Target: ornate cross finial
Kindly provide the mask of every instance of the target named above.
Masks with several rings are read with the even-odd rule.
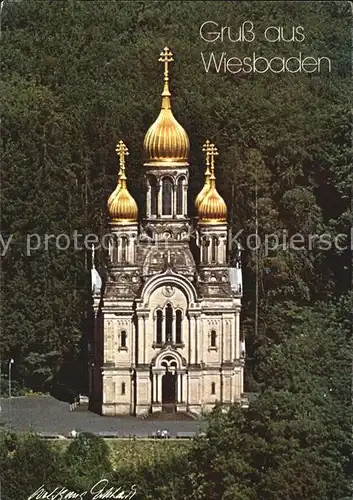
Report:
[[[162,95],[163,96],[170,96],[169,88],[168,84],[169,80],[169,65],[173,60],[174,62],[173,55],[173,54],[168,47],[165,47],[163,51],[160,54],[158,61],[164,63],[164,89]]]
[[[125,164],[125,157],[129,154],[127,146],[126,146],[122,140],[120,140],[117,145],[116,147],[116,151],[119,157],[120,168],[119,177],[119,182],[120,186],[124,188],[126,187],[126,183]]]
[[[169,77],[169,70],[168,66],[170,62],[174,61],[173,56],[173,54],[168,47],[165,47],[163,51],[160,54],[159,62],[163,62],[164,64],[164,81],[168,83]]]
[[[210,154],[211,150],[210,148],[211,144],[209,140],[206,140],[205,143],[202,148],[202,151],[205,152],[206,162],[207,170],[208,170],[210,163]]]
[[[211,159],[211,173],[214,174],[214,168],[215,156],[217,156],[219,155],[217,147],[216,147],[213,143],[209,145],[209,155]]]
[[[116,147],[116,151],[119,157],[119,161],[121,170],[124,171],[125,167],[125,156],[127,156],[129,154],[128,149],[122,140],[120,140],[117,145]]]

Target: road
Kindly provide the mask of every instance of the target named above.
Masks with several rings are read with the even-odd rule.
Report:
[[[197,432],[201,425],[200,420],[160,421],[148,419],[144,420],[130,416],[118,417],[104,417],[88,411],[70,411],[68,403],[59,401],[50,396],[29,396],[27,397],[12,397],[11,426],[9,421],[10,415],[8,399],[0,399],[1,410],[0,415],[0,428],[11,428],[17,431],[30,431],[34,432],[59,434],[66,437],[70,431],[74,429],[79,432],[83,431],[96,433],[105,432],[114,432],[123,437],[133,434],[137,437],[147,437],[158,429],[165,429],[169,431],[171,436],[175,436],[179,432]]]

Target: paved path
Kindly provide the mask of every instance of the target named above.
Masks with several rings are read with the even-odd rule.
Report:
[[[133,434],[139,437],[147,437],[160,428],[167,429],[173,437],[179,432],[197,432],[202,422],[196,420],[176,421],[155,421],[150,419],[144,420],[130,416],[122,417],[104,417],[91,412],[79,411],[70,412],[68,403],[59,401],[50,396],[30,396],[28,397],[14,397],[11,401],[12,412],[11,427],[9,422],[10,412],[8,399],[0,399],[1,410],[0,415],[0,428],[11,428],[18,431],[30,431],[44,433],[53,433],[67,436],[72,429],[96,433],[103,432],[116,432],[121,436],[126,436]]]

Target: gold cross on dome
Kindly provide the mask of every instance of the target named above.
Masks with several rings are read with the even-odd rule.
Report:
[[[217,147],[212,143],[209,147],[210,151],[209,154],[211,158],[211,170],[213,174],[214,172],[214,166],[215,156],[217,156],[219,155]]]
[[[125,156],[127,156],[129,154],[127,146],[126,146],[122,140],[120,140],[117,145],[116,148],[117,155],[119,156],[119,161],[121,169],[124,170],[125,166]]]
[[[169,68],[168,66],[170,62],[174,61],[173,56],[173,54],[168,47],[165,47],[163,51],[160,54],[158,61],[164,63],[164,81],[167,82],[168,80],[168,76]]]
[[[210,148],[211,144],[209,140],[206,140],[206,141],[202,148],[202,151],[205,152],[206,162],[206,166],[209,167],[210,163],[210,154],[211,150]]]

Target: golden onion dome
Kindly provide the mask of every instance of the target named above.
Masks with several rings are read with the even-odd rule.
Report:
[[[210,224],[225,223],[227,220],[227,207],[225,201],[218,192],[216,188],[214,169],[214,156],[218,154],[216,147],[212,143],[209,150],[209,154],[211,158],[211,167],[210,184],[207,192],[198,208],[199,223],[206,224]]]
[[[109,216],[113,223],[127,224],[128,223],[136,222],[138,218],[138,208],[136,202],[129,192],[126,185],[127,178],[125,172],[125,156],[129,153],[123,141],[119,141],[118,145],[116,149],[120,158],[120,167],[119,178],[117,186],[109,198],[107,204]]]
[[[162,103],[161,110],[157,119],[151,126],[145,135],[144,144],[144,154],[146,159],[145,166],[152,166],[161,167],[168,166],[188,166],[188,156],[190,147],[188,135],[183,127],[178,123],[173,114],[171,108],[171,95],[169,89],[169,72],[168,67],[169,63],[173,61],[172,53],[166,46],[160,56],[159,61],[164,63],[164,88],[162,94]]]

